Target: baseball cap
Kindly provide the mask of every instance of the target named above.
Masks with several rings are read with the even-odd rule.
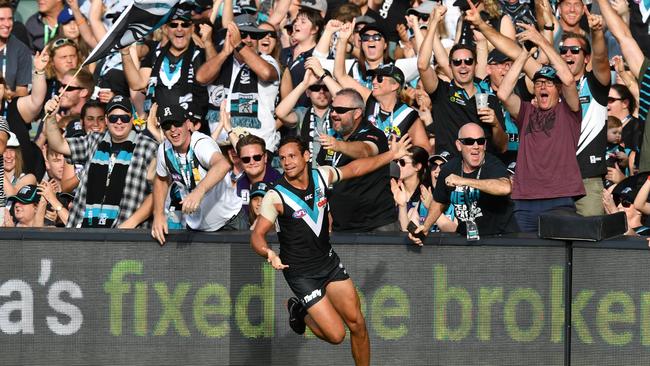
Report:
[[[12,132],[9,132],[9,138],[6,145],[8,147],[19,147],[20,145],[19,140],[18,140],[16,135]]]
[[[159,119],[159,123],[162,125],[176,121],[180,121],[184,122],[187,118],[187,114],[186,110],[179,105],[172,105],[168,106],[159,106],[157,112],[157,116]]]
[[[505,62],[510,60],[507,56],[495,48],[488,55],[488,59],[487,63],[490,64],[501,64]]]
[[[60,24],[66,24],[71,21],[74,20],[74,16],[70,8],[66,5],[61,11],[58,15],[57,19],[57,23]]]
[[[260,33],[267,32],[267,30],[261,29],[259,28],[259,24],[257,23],[257,19],[254,15],[248,14],[240,14],[234,18],[234,21],[240,31],[255,33]]]
[[[130,102],[129,98],[121,95],[115,95],[106,105],[105,113],[107,114],[113,110],[118,108],[123,110],[130,114],[132,111],[132,106]]]
[[[307,8],[315,10],[321,12],[327,12],[328,5],[326,0],[301,0],[300,5],[303,8]]]
[[[450,152],[446,151],[439,152],[441,153],[431,155],[428,161],[431,163],[435,161],[436,160],[441,160],[447,163],[452,156]]]
[[[559,83],[561,82],[557,74],[556,70],[552,67],[548,65],[544,65],[544,66],[534,74],[533,81],[535,81],[538,79],[542,78],[550,80],[554,82],[555,83]]]
[[[374,75],[378,75],[387,76],[392,78],[399,83],[402,88],[404,85],[405,78],[404,74],[401,69],[393,64],[388,64],[378,68],[374,71]]]
[[[355,24],[357,25],[361,25],[372,24],[376,22],[377,21],[373,18],[369,16],[365,15],[360,15],[362,16],[357,16],[355,19]]]
[[[7,198],[8,201],[17,201],[26,204],[38,203],[40,199],[40,195],[38,193],[36,185],[30,184],[32,185],[25,185],[18,191],[16,195]]]
[[[268,192],[271,187],[271,183],[265,182],[257,182],[252,185],[249,196],[251,198],[258,196],[262,197]]]
[[[437,4],[433,1],[425,0],[418,6],[414,8],[409,8],[406,13],[408,15],[414,15],[418,16],[424,14],[429,15],[435,9],[436,5]]]
[[[385,31],[382,27],[375,23],[368,23],[370,24],[366,24],[366,26],[361,29],[359,33],[360,36],[371,30],[377,31],[380,35],[381,34],[385,41],[388,42],[387,37]]]
[[[173,15],[169,18],[169,22],[176,20],[187,21],[191,21],[191,8],[188,6],[179,5],[176,9]]]

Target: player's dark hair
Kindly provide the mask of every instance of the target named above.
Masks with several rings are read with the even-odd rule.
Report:
[[[290,143],[296,143],[298,146],[301,154],[303,154],[308,150],[308,146],[302,138],[298,136],[286,136],[281,139],[278,147],[278,151],[283,146]]]

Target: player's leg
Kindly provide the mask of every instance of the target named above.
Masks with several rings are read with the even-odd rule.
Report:
[[[337,311],[326,296],[325,296],[307,309],[308,314],[305,318],[305,322],[316,336],[330,343],[335,344],[341,343],[345,337],[345,329],[343,321]]]
[[[364,317],[361,311],[360,301],[352,280],[348,278],[346,280],[330,282],[327,286],[325,299],[329,300],[350,330],[351,346],[353,355],[356,365],[369,365],[370,361],[370,343]]]

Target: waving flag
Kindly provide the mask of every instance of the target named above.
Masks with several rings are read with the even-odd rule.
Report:
[[[95,62],[111,53],[128,46],[137,41],[141,41],[146,36],[167,22],[168,18],[175,12],[179,0],[134,0],[124,11],[102,39],[87,57],[82,66]]]

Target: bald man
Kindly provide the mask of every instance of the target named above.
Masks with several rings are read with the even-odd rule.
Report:
[[[454,205],[455,213],[459,224],[456,232],[467,236],[467,240],[478,240],[481,235],[493,235],[519,231],[513,216],[513,204],[509,197],[512,189],[506,166],[495,156],[486,152],[486,145],[487,141],[482,127],[475,123],[467,123],[460,128],[455,145],[461,155],[452,159],[442,167],[433,195],[434,199],[428,208],[428,214],[424,224],[417,229],[415,233],[428,233],[430,228],[450,204]],[[408,235],[417,245],[422,245],[422,240],[410,234]]]

